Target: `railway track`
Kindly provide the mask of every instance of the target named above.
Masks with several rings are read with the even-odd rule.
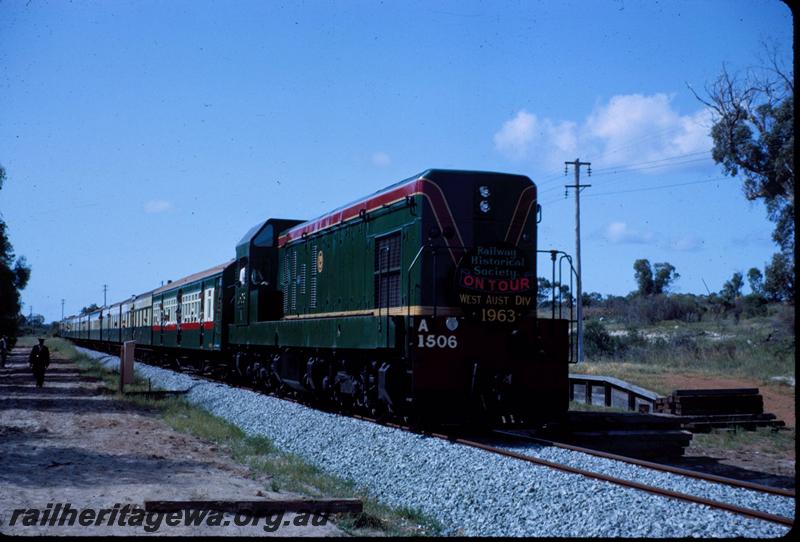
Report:
[[[678,500],[699,504],[753,518],[773,522],[791,527],[794,525],[794,519],[750,508],[735,505],[728,503],[638,482],[634,480],[610,476],[597,471],[579,468],[563,463],[554,462],[469,439],[447,437],[446,435],[437,435],[457,443],[485,450],[490,452],[563,471],[659,495]],[[634,459],[558,443],[551,443],[559,447],[653,469],[698,479],[771,494],[794,498],[794,492],[712,475],[708,475]],[[541,439],[533,439],[541,443]]]
[[[473,437],[468,438],[458,435],[424,431],[401,424],[379,420],[367,416],[352,414],[351,417],[409,432],[428,436],[541,466],[645,492],[680,501],[701,505],[751,518],[770,522],[790,527],[795,523],[793,518],[767,512],[757,509],[640,482],[628,478],[613,476],[604,473],[559,462],[551,461],[495,445],[487,442],[488,436],[481,436],[478,441]],[[503,437],[506,446],[511,441],[533,443],[544,446],[553,446],[561,449],[584,453],[594,456],[671,474],[776,496],[790,498],[796,497],[794,491],[771,487],[678,468],[612,454],[507,431],[494,432],[494,438]],[[303,401],[267,393],[255,386],[240,382],[239,387],[291,402],[307,406]],[[220,379],[194,372],[193,376],[220,383]]]
[[[550,461],[471,439],[441,433],[421,431],[396,423],[384,422],[356,414],[355,418],[411,432],[419,433],[504,456],[606,482],[686,502],[694,503],[756,519],[768,521],[792,527],[795,519],[762,511],[652,485],[640,483],[633,480],[611,476],[592,470],[575,467],[567,464]],[[527,436],[522,436],[506,431],[495,431],[494,433],[510,436],[544,445],[552,445],[557,447],[642,467],[696,479],[789,498],[795,498],[794,491],[757,484],[688,470],[570,445]]]
[[[491,445],[481,441],[450,434],[425,431],[402,424],[383,421],[367,416],[351,413],[352,417],[393,428],[437,438],[504,456],[614,484],[681,501],[702,505],[756,519],[768,521],[791,527],[794,525],[794,519],[783,516],[669,489],[639,482],[634,480],[607,475],[597,471],[579,468],[567,464],[550,461]],[[639,459],[632,458],[559,442],[538,438],[512,431],[496,430],[493,434],[547,446],[552,446],[641,467],[690,478],[783,497],[796,498],[794,491],[679,468]],[[268,394],[279,398],[302,404],[304,402]],[[258,391],[257,387],[247,385],[248,389]]]
[[[662,472],[675,474],[709,482],[719,483],[734,487],[787,497],[796,498],[795,490],[781,488],[725,477],[664,464],[625,456],[570,444],[549,439],[545,439],[515,431],[496,430],[495,434],[512,438],[520,439],[545,446],[550,446],[582,453],[593,456],[622,462]]]

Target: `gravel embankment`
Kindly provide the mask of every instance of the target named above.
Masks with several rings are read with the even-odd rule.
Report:
[[[299,456],[329,473],[353,481],[380,501],[392,506],[417,508],[447,526],[446,534],[498,536],[713,537],[776,537],[785,535],[789,529],[775,523],[752,519],[694,504],[681,502],[492,454],[484,451],[333,414],[313,410],[294,403],[138,363],[136,371],[163,389],[192,389],[186,396],[189,401],[237,425],[249,434],[267,436],[279,448]],[[111,368],[118,368],[118,358],[83,349],[79,349]],[[755,497],[749,496],[737,504],[751,507]],[[782,513],[773,507],[771,513]]]
[[[700,480],[676,474],[641,467],[623,462],[591,455],[585,453],[532,443],[515,444],[511,445],[495,445],[500,448],[506,449],[517,453],[614,477],[687,494],[790,518],[795,517],[795,499],[722,484]]]

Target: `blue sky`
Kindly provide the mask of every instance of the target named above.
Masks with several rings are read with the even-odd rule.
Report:
[[[0,4],[0,160],[9,175],[0,202],[16,252],[27,257],[34,271],[22,301],[49,320],[60,317],[62,297],[68,314],[102,298],[103,283],[112,302],[232,258],[236,241],[256,222],[272,216],[307,219],[430,167],[494,170],[527,174],[539,185],[543,214],[539,246],[574,251],[574,203],[564,197],[564,161],[579,158],[593,163],[592,187],[582,193],[582,253],[585,290],[624,295],[635,288],[632,265],[636,258],[671,262],[681,275],[675,290],[699,293],[719,289],[734,271],[764,266],[775,249],[763,204],[746,202],[738,180],[726,178],[710,158],[709,117],[686,85],[699,89],[715,78],[724,62],[733,71],[757,64],[764,40],[776,44],[783,60],[791,61],[791,11],[774,0],[670,1],[323,2],[79,1],[3,0]]]

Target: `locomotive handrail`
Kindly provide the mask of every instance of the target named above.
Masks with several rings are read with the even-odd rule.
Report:
[[[570,298],[569,309],[569,319],[570,323],[576,322],[573,316],[573,304],[571,299],[573,288],[573,277],[578,275],[573,265],[571,256],[565,253],[559,260],[559,284],[562,284],[562,264],[564,259],[566,259],[570,268],[570,277],[569,294]],[[572,335],[570,332],[570,363],[576,363],[578,360],[577,351],[578,345],[578,341],[573,341]],[[561,318],[561,308],[564,302],[559,302],[559,315]],[[560,290],[559,294],[560,298],[563,298],[563,294]],[[573,352],[573,345],[575,351]]]
[[[548,250],[537,250],[537,253],[550,254],[551,263],[551,318],[556,319],[556,287],[558,284],[558,318],[562,319],[563,315],[562,311],[563,305],[563,293],[561,288],[563,277],[563,261],[566,260],[569,265],[570,271],[569,290],[571,295],[573,288],[573,277],[576,276],[576,271],[572,263],[572,257],[564,251],[552,249]],[[577,346],[570,333],[570,348],[569,353],[570,363],[577,362],[577,355],[573,351]],[[573,305],[570,301],[569,308],[569,320],[570,324],[575,323],[573,316]],[[558,258],[558,280],[556,283],[556,261]],[[558,257],[559,253],[562,256]]]

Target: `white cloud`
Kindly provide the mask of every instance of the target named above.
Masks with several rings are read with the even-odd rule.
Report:
[[[680,115],[672,104],[672,96],[662,93],[648,95],[634,94],[613,96],[607,103],[598,105],[581,123],[567,120],[555,121],[547,118],[541,119],[525,110],[521,110],[512,118],[506,121],[494,135],[495,149],[512,160],[529,158],[543,167],[553,168],[578,155],[593,162],[593,167],[598,168],[652,161],[709,150],[712,146],[709,131],[711,124],[708,109],[701,109],[689,115]],[[703,157],[699,155],[687,159]]]
[[[701,249],[704,244],[704,240],[692,234],[691,234],[672,240],[669,245],[669,248],[679,251],[696,251]]]
[[[144,209],[145,213],[152,214],[165,212],[171,209],[172,207],[171,203],[165,200],[150,200],[144,204]]]
[[[651,242],[654,237],[652,233],[648,232],[641,232],[631,228],[624,222],[612,222],[606,228],[604,234],[605,239],[610,242],[616,244],[642,244]]]
[[[373,164],[379,167],[385,167],[391,164],[391,159],[389,155],[384,152],[380,151],[376,152],[372,155],[372,160]]]
[[[520,110],[515,117],[503,123],[502,127],[494,136],[494,142],[497,149],[502,153],[515,158],[523,158],[525,157],[536,134],[537,126],[537,121],[536,116],[531,114],[524,110]]]

